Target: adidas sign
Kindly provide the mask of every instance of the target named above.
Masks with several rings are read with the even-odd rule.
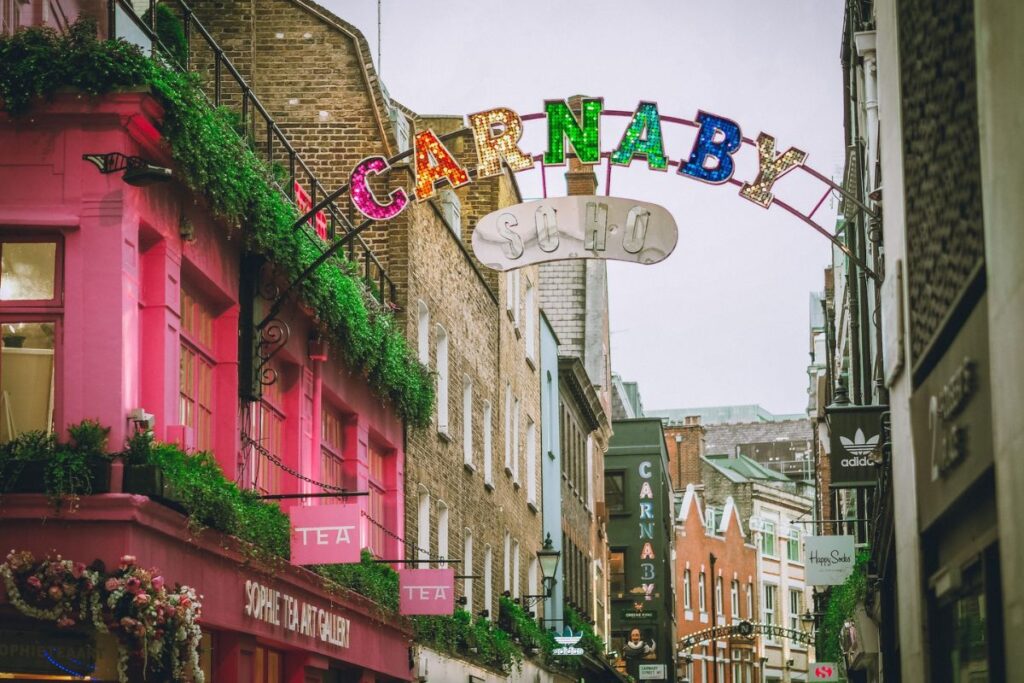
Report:
[[[841,460],[840,464],[844,467],[866,467],[874,465],[873,461],[865,457],[855,457]]]

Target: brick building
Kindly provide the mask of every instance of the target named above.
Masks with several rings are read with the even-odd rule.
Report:
[[[752,622],[759,621],[760,602],[756,591],[757,551],[731,498],[721,508],[705,507],[695,486],[689,483],[683,492],[676,492],[675,544],[676,608],[677,640],[715,626],[733,625],[743,620]],[[719,683],[742,683],[760,680],[762,664],[757,655],[760,638],[730,637],[714,640],[698,636],[702,641],[682,650],[680,679],[695,683],[707,683],[715,679]]]
[[[366,233],[366,239],[394,282],[397,319],[424,362],[437,374],[438,402],[432,427],[406,433],[406,524],[409,559],[458,558],[459,573],[471,577],[458,583],[471,611],[496,616],[498,596],[506,589],[512,596],[539,591],[539,575],[534,554],[542,542],[539,507],[540,398],[538,364],[538,269],[527,267],[500,277],[477,264],[470,250],[470,227],[480,215],[520,200],[514,179],[504,175],[475,182],[458,190],[445,189]],[[261,1],[258,12],[246,2],[199,2],[193,7],[249,82],[261,92],[264,105],[321,178],[327,192],[344,184],[355,163],[369,155],[391,156],[407,150],[415,133],[431,127],[439,136],[463,126],[461,116],[421,117],[390,99],[374,70],[367,42],[357,29],[315,4],[301,0]],[[460,164],[475,168],[475,153],[469,137],[446,143]],[[411,176],[407,162],[396,165],[390,182],[407,184]],[[341,201],[352,219],[356,212]]]

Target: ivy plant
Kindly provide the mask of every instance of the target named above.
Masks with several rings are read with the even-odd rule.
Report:
[[[857,604],[864,599],[867,593],[867,569],[870,558],[870,550],[864,549],[857,553],[852,573],[843,584],[831,588],[828,595],[826,608],[817,635],[818,660],[838,662],[843,660],[840,635],[845,622],[852,617]]]
[[[74,88],[94,96],[122,88],[149,86],[165,110],[160,129],[185,185],[204,200],[228,231],[240,229],[247,249],[268,258],[285,278],[292,282],[323,253],[309,225],[293,230],[299,213],[279,189],[271,168],[254,154],[246,138],[237,135],[237,116],[225,107],[212,108],[202,92],[197,74],[182,73],[121,40],[98,40],[94,22],[82,19],[61,35],[48,28],[30,28],[0,38],[0,110],[14,116],[24,115],[41,99],[50,99],[59,88]],[[422,427],[430,422],[434,396],[433,376],[418,360],[389,310],[378,304],[355,273],[355,268],[338,258],[321,265],[297,289],[297,295],[313,313],[315,323],[352,369],[362,373],[375,393],[393,406],[397,414],[411,426]]]

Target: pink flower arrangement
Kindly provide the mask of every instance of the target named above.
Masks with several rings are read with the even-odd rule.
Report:
[[[62,628],[91,623],[97,630],[114,634],[119,642],[119,680],[128,683],[130,665],[134,661],[145,678],[180,680],[189,678],[196,683],[203,683],[204,676],[199,664],[198,649],[202,633],[199,624],[201,606],[196,592],[187,585],[168,590],[163,576],[156,570],[145,570],[137,566],[134,555],[123,555],[116,570],[109,573],[58,557],[37,561],[29,552],[12,550],[0,567],[0,572],[11,604],[22,613],[33,618],[49,620]]]

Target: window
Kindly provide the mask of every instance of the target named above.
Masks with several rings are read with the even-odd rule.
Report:
[[[748,582],[746,596],[746,618],[749,620],[754,620],[753,597],[753,584]]]
[[[789,594],[789,628],[797,631],[801,631],[801,616],[803,609],[803,595],[802,591],[794,589],[790,589]]]
[[[705,574],[703,571],[699,574],[698,583],[698,600],[700,612],[706,612],[706,583]]]
[[[57,239],[2,237],[0,241],[0,382],[0,443],[4,443],[28,431],[41,431],[51,434],[54,429],[55,390],[59,382],[56,370],[62,313],[63,287],[61,279],[62,248]]]
[[[520,598],[520,547],[518,541],[513,541],[512,548],[513,575],[512,594],[513,598]]]
[[[463,425],[463,447],[464,465],[473,468],[472,420],[472,403],[473,385],[471,379],[465,375],[463,387],[462,417]]]
[[[770,584],[764,584],[763,623],[771,625],[776,623],[776,613],[777,603],[776,599],[777,587]]]
[[[691,586],[691,572],[688,568],[684,570],[683,581],[683,597],[684,609],[688,610],[692,609]]]
[[[438,192],[438,197],[442,214],[445,222],[456,237],[461,240],[461,203],[455,191],[450,188],[446,188]]]
[[[510,383],[506,383],[505,402],[505,436],[504,443],[505,447],[504,460],[505,471],[509,474],[511,474],[512,453],[511,446],[512,433],[511,429],[512,425],[512,409],[513,405],[512,392]]]
[[[739,582],[736,580],[731,580],[731,617],[734,619],[740,619],[739,598]]]
[[[717,531],[716,518],[716,508],[709,506],[705,509],[704,520],[705,533],[708,535],[716,535]]]
[[[425,365],[429,365],[429,311],[426,305],[423,301],[418,301],[418,326],[417,330],[418,350],[419,361]]]
[[[484,608],[489,614],[492,607],[492,584],[493,562],[493,553],[490,545],[485,545],[484,568]]]
[[[449,511],[447,505],[442,501],[438,501],[438,508],[437,535],[438,541],[437,552],[439,560],[437,564],[439,568],[447,568],[447,559],[449,554],[448,543],[449,519]]]
[[[717,576],[715,580],[716,581],[715,590],[715,608],[718,616],[724,616],[723,603],[723,580],[721,576]]]
[[[483,401],[483,457],[484,479],[485,485],[493,485],[492,438],[492,410],[490,401]]]
[[[436,360],[437,366],[437,418],[438,432],[448,436],[448,385],[449,381],[448,364],[448,335],[444,328],[438,325],[436,330],[437,340]]]
[[[591,434],[587,434],[585,447],[586,453],[586,478],[584,482],[584,487],[585,491],[584,498],[589,510],[594,510],[594,496],[592,483],[593,479],[593,442]]]
[[[610,513],[620,513],[625,511],[625,499],[624,472],[606,472],[605,477],[605,497],[607,508]]]
[[[464,579],[463,595],[466,597],[466,608],[472,615],[473,611],[473,581],[472,577],[473,573],[473,535],[471,529],[467,528],[464,531],[463,573],[467,578]]]
[[[197,450],[210,452],[213,445],[213,383],[215,363],[213,356],[214,337],[213,330],[214,316],[211,309],[199,296],[194,294],[183,284],[180,290],[180,394],[179,417],[181,423],[192,430],[194,440],[193,445]]]
[[[776,537],[776,526],[774,522],[764,520],[762,523],[761,550],[765,556],[776,557],[775,543]]]
[[[537,501],[536,449],[536,430],[535,425],[532,419],[527,416],[526,441],[526,452],[527,502],[536,505]]]
[[[374,523],[368,524],[368,546],[371,552],[379,558],[386,556],[384,527],[387,522],[385,507],[386,476],[385,469],[385,452],[371,444],[368,448],[368,516]]]
[[[515,483],[519,482],[520,439],[521,406],[519,398],[516,397],[512,400],[514,405],[512,419],[513,419],[512,432],[512,476]]]
[[[254,449],[254,462],[251,468],[251,487],[265,495],[280,493],[281,469],[277,463],[284,461],[284,437],[286,416],[283,410],[282,379],[275,383],[263,388],[262,398],[254,407],[253,414],[254,438],[260,446],[259,450]]]
[[[419,490],[417,530],[417,549],[418,555],[417,559],[422,560],[430,560],[430,494],[420,485]]]
[[[626,590],[625,567],[625,550],[612,550],[609,554],[609,560],[610,578],[609,589],[612,597],[616,597],[625,594]]]
[[[524,332],[526,353],[526,358],[532,360],[535,358],[536,313],[535,300],[535,290],[533,285],[527,278],[525,297],[525,327]]]
[[[332,487],[343,488],[343,453],[344,439],[343,418],[340,412],[324,400],[321,409],[321,458],[320,481]]]
[[[509,532],[505,532],[504,537],[503,570],[503,590],[510,592],[511,590],[511,537]]]
[[[800,562],[800,533],[799,529],[790,528],[789,535],[787,541],[787,557],[789,561],[796,562]]]
[[[520,270],[512,270],[506,272],[506,302],[507,310],[517,329],[519,327],[520,313],[519,309],[520,295]]]

